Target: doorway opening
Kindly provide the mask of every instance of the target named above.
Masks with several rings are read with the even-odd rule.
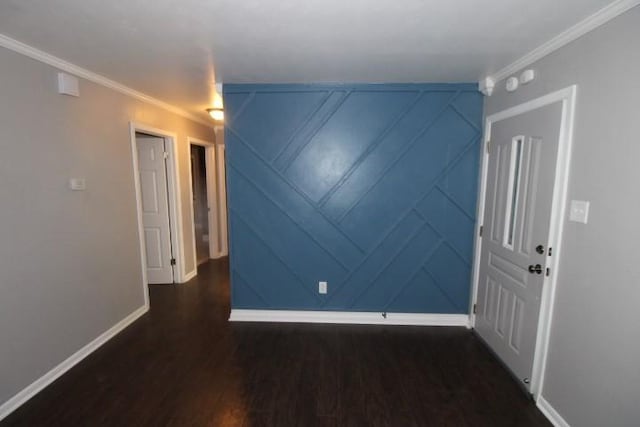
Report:
[[[182,231],[180,227],[182,219],[179,203],[179,193],[176,143],[177,139],[174,133],[132,122],[130,128],[135,187],[143,280],[145,285],[145,297],[148,298],[148,284],[169,284],[184,282],[184,253],[182,245]]]
[[[190,157],[190,195],[193,224],[193,249],[196,262],[196,269],[191,273],[196,274],[197,267],[209,260],[221,257],[219,241],[219,206],[217,186],[216,147],[214,143],[188,137]]]
[[[196,261],[198,266],[205,262],[211,257],[209,245],[210,239],[210,231],[214,231],[209,226],[210,197],[208,196],[206,174],[206,153],[204,147],[192,144],[190,148],[192,196],[193,215]]]

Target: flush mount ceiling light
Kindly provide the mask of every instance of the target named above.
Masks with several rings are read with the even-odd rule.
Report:
[[[214,121],[223,121],[224,119],[224,110],[221,108],[210,108],[206,110]]]

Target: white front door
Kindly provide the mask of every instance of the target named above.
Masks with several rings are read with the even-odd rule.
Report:
[[[552,202],[561,122],[562,102],[552,104],[492,123],[491,129],[484,209],[475,328],[477,332],[521,381],[526,389],[530,389],[543,283],[547,272],[547,261],[552,254],[552,248],[548,248]]]
[[[169,214],[165,142],[163,138],[137,134],[136,140],[141,198],[140,202],[142,214],[146,259],[147,279],[149,284],[174,283],[173,260],[171,242],[171,234]]]

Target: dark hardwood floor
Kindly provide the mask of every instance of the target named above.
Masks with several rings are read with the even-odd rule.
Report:
[[[465,328],[283,324],[230,324],[227,320],[229,312],[228,265],[226,261],[210,261],[200,267],[198,277],[186,285],[151,286],[151,311],[3,421],[0,426],[349,426],[545,426],[550,425],[502,366],[473,334]]]

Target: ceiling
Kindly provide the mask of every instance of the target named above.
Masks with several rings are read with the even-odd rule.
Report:
[[[216,82],[232,83],[365,82],[474,82],[500,69],[613,1],[607,0],[322,0],[141,0],[115,1],[92,0],[3,0],[0,4],[0,33],[27,44],[190,112],[205,116],[204,109],[213,103]]]

